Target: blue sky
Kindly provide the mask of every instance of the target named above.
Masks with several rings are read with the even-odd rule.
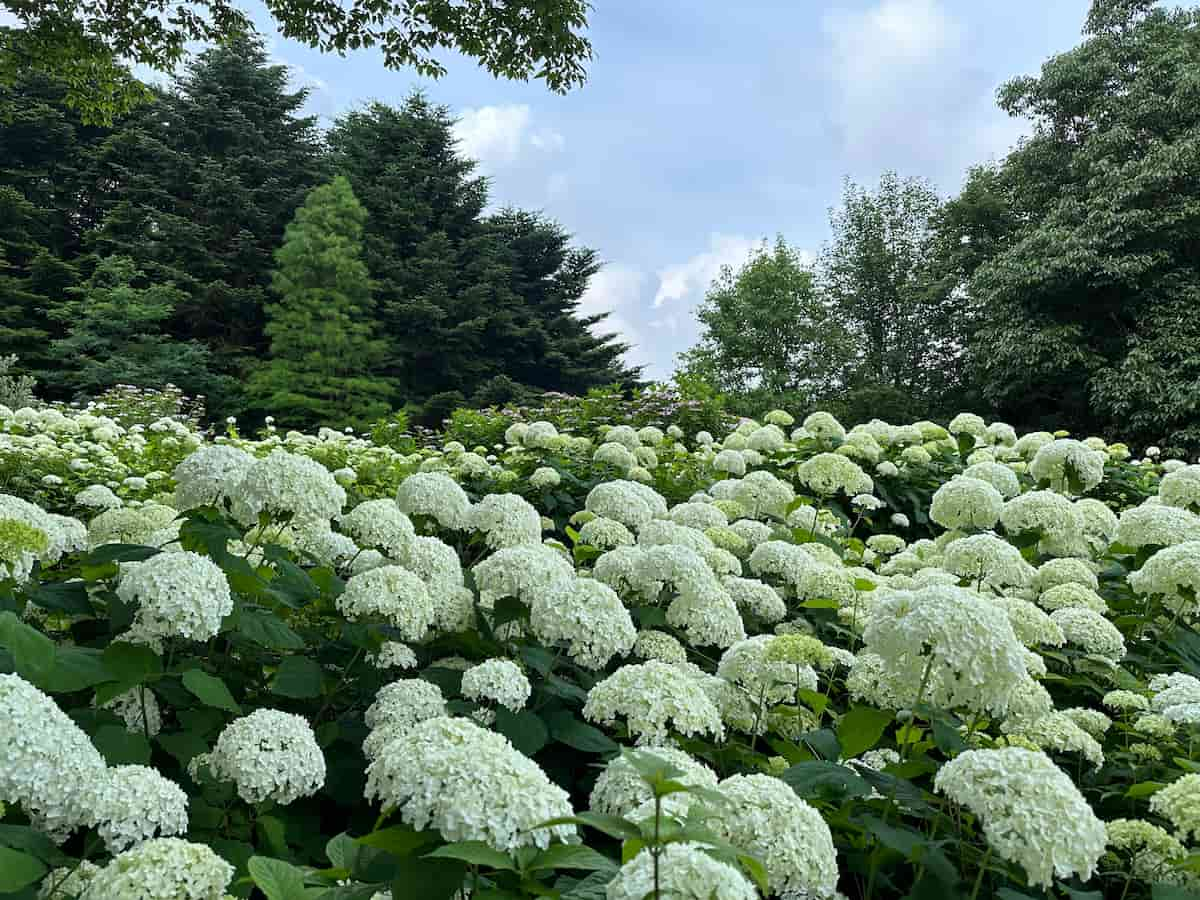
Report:
[[[492,181],[494,202],[544,210],[601,253],[607,264],[586,297],[587,310],[612,309],[611,326],[635,345],[628,357],[656,378],[669,375],[676,355],[695,341],[694,308],[721,264],[739,264],[757,242],[781,232],[793,245],[815,254],[828,236],[828,208],[838,202],[843,176],[871,183],[886,169],[928,178],[946,195],[957,190],[969,165],[1002,155],[1026,129],[995,108],[995,90],[1009,76],[1036,72],[1044,58],[1078,44],[1088,0],[633,0],[595,0],[589,34],[596,50],[587,85],[563,97],[539,85],[495,80],[469,60],[448,56],[448,75],[437,82],[384,68],[377,52],[327,56],[276,36],[260,6],[256,12],[276,58],[296,68],[296,81],[312,86],[311,109],[327,120],[370,99],[397,104],[416,86],[457,112],[462,149],[477,158]]]

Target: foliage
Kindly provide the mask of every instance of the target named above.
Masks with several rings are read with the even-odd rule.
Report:
[[[373,306],[369,276],[361,257],[361,234],[366,214],[341,175],[328,184],[313,190],[286,231],[284,243],[276,255],[277,265],[273,286],[279,301],[267,306],[265,331],[271,342],[269,361],[255,371],[249,390],[260,408],[285,410],[290,427],[342,420],[358,425],[387,411],[388,383],[369,375],[384,354],[383,343],[373,336],[370,318]]]
[[[34,401],[34,389],[36,385],[36,379],[31,376],[15,374],[14,370],[20,360],[14,355],[0,358],[0,405],[13,409],[31,406]]]
[[[736,273],[727,266],[714,281],[696,313],[702,327],[700,343],[680,359],[685,369],[704,378],[724,393],[738,397],[742,402],[764,407],[788,396],[794,408],[807,409],[836,393],[853,357],[849,333],[824,296],[815,291],[812,273],[799,254],[779,236],[773,248],[760,247]]]
[[[271,0],[266,5],[282,35],[326,52],[378,47],[388,68],[414,67],[421,75],[437,77],[446,71],[432,54],[440,48],[474,58],[494,76],[523,80],[538,77],[552,90],[561,93],[583,83],[592,48],[585,35],[587,6],[579,0],[554,0],[550,3],[458,4],[445,0],[417,3],[406,0],[357,0],[349,5]],[[188,42],[218,42],[254,33],[250,17],[231,0],[137,0],[120,4],[103,0],[4,0],[0,7],[14,15],[21,26],[0,28],[0,83],[11,82],[21,71],[36,69],[57,74],[71,85],[66,99],[92,123],[109,122],[147,98],[148,92],[119,61],[169,72],[183,59]]]

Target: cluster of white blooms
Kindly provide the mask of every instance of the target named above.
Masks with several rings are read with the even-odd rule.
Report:
[[[557,582],[534,596],[530,608],[530,627],[539,640],[547,644],[566,643],[568,655],[580,666],[590,669],[602,669],[614,656],[626,654],[633,647],[637,634],[629,613],[614,590],[598,580],[582,578]]]
[[[1043,753],[1016,747],[966,751],[943,766],[935,777],[935,789],[979,816],[988,843],[1003,858],[1022,866],[1031,885],[1049,888],[1054,877],[1067,878],[1076,874],[1085,881],[1091,877],[1106,845],[1106,830],[1070,778]]]
[[[430,719],[445,716],[447,712],[444,696],[437,685],[419,678],[414,678],[393,682],[381,688],[364,716],[365,723],[371,730],[363,745],[364,754],[369,760],[374,758],[394,739],[406,733],[418,723]]]
[[[818,411],[809,415],[802,423],[802,429],[819,441],[835,444],[839,444],[846,439],[846,431],[844,427],[832,414],[822,411]]]
[[[188,828],[188,797],[178,785],[160,775],[156,770],[140,765],[123,765],[108,770],[94,782],[83,787],[88,793],[89,824],[95,826],[109,853],[118,853],[157,835],[171,836],[184,834]]]
[[[339,527],[364,548],[376,549],[385,555],[398,558],[407,550],[415,536],[413,524],[406,514],[402,512],[392,499],[377,499],[360,503],[339,519]]]
[[[1003,609],[1018,639],[1027,647],[1042,646],[1061,646],[1066,639],[1061,629],[1048,614],[1033,603],[1018,597],[1000,596],[991,601]]]
[[[638,632],[631,654],[639,659],[648,660],[657,660],[669,663],[682,663],[687,661],[687,652],[681,643],[673,636],[665,632],[651,629]]]
[[[819,495],[830,496],[841,492],[848,496],[873,493],[874,487],[872,479],[856,463],[844,456],[836,453],[822,453],[811,457],[798,467],[797,475],[801,482]]]
[[[964,475],[950,480],[941,485],[933,495],[929,513],[930,519],[945,528],[967,531],[991,529],[999,519],[1004,505],[1004,496],[990,482]]]
[[[731,596],[715,578],[710,580],[700,589],[686,588],[671,602],[666,611],[666,619],[668,624],[684,632],[689,642],[696,646],[712,646],[724,648],[746,637],[744,625],[737,607]]]
[[[651,488],[633,481],[615,480],[598,484],[590,491],[585,500],[585,508],[596,515],[618,521],[630,528],[637,530],[653,519],[667,514],[667,505],[665,500]]]
[[[955,436],[964,434],[974,436],[981,439],[987,435],[987,425],[981,417],[975,414],[963,412],[952,418],[948,425],[948,431]]]
[[[106,764],[85,733],[45,694],[15,674],[0,674],[0,757],[5,761],[0,767],[0,803],[20,804],[41,828],[57,838],[90,820],[88,788],[104,777]]]
[[[1200,599],[1200,540],[1184,542],[1160,549],[1138,570],[1129,574],[1127,583],[1138,594],[1162,596],[1170,608],[1183,612],[1190,617],[1195,616]]]
[[[707,735],[720,739],[725,735],[721,713],[707,694],[702,683],[682,667],[653,660],[639,664],[628,664],[598,683],[589,691],[583,712],[586,719],[603,724],[614,724],[620,717],[626,721],[628,732],[638,744],[661,745],[668,740],[671,729],[686,736]]]
[[[1163,476],[1160,482],[1158,496],[1163,504],[1189,510],[1195,513],[1200,513],[1200,464],[1193,464],[1179,467]]]
[[[483,533],[488,546],[495,549],[540,544],[542,531],[540,514],[528,501],[516,494],[489,494],[481,499],[469,512],[467,519],[470,528]]]
[[[196,765],[205,764],[217,779],[233,782],[240,797],[248,803],[259,803],[269,800],[284,805],[316,792],[324,785],[326,770],[325,759],[308,722],[300,716],[276,710],[261,708],[248,715],[236,719],[223,729],[212,752]]]
[[[107,510],[91,520],[87,527],[87,545],[91,550],[110,543],[129,543],[153,546],[162,546],[176,539],[178,535],[177,511],[171,507],[154,503],[146,503],[137,507],[124,507]]]
[[[435,600],[420,577],[402,566],[386,565],[353,576],[347,581],[343,592],[336,600],[337,609],[351,621],[382,619],[397,630],[399,639],[406,641],[421,641],[434,624],[436,613]]]
[[[227,888],[234,875],[234,868],[207,846],[172,837],[151,839],[116,856],[102,869],[93,875],[78,900],[221,900],[225,900]]]
[[[529,484],[536,490],[542,490],[558,486],[561,482],[561,475],[557,470],[552,468],[543,466],[536,469],[529,477]]]
[[[773,624],[782,620],[787,614],[787,607],[785,601],[773,587],[759,580],[726,575],[722,580],[722,585],[729,594],[740,611],[757,618],[768,624]]]
[[[713,828],[730,843],[757,856],[766,865],[771,893],[782,896],[828,897],[835,891],[838,878],[837,858],[830,831],[819,812],[802,799],[782,781],[767,774],[734,775],[722,781],[718,789],[726,800],[713,820]]]
[[[636,539],[630,530],[622,523],[613,519],[597,516],[582,525],[579,531],[579,543],[595,547],[602,550],[608,550],[621,546],[628,546],[634,544]]]
[[[788,505],[795,499],[795,492],[791,485],[766,471],[760,470],[749,473],[738,481],[731,498],[741,506],[749,517],[761,519],[767,517],[783,518],[786,514]],[[724,524],[713,522],[708,524]]]
[[[377,668],[382,669],[396,668],[403,669],[409,669],[417,666],[418,661],[414,651],[407,645],[401,642],[393,641],[384,641],[376,653],[370,656],[371,663]]]
[[[74,500],[77,505],[101,510],[118,508],[123,505],[123,501],[106,485],[98,484],[92,484],[83,489],[76,494]],[[186,509],[191,507],[181,506],[180,509]],[[175,478],[179,479],[177,468]],[[200,502],[193,505],[204,505]]]
[[[664,846],[656,862],[649,849],[643,849],[620,869],[606,889],[605,900],[644,900],[658,889],[659,896],[673,900],[758,900],[758,892],[748,878],[735,866],[709,855],[700,844],[688,842],[675,842]]]
[[[503,853],[525,846],[547,847],[552,839],[569,840],[574,834],[574,826],[534,827],[550,819],[573,815],[567,793],[550,781],[538,765],[514,749],[508,739],[463,719],[440,717],[417,723],[406,733],[395,738],[367,769],[366,798],[379,800],[386,809],[398,810],[403,820],[414,829],[436,828],[447,841],[481,841]]]
[[[1104,477],[1104,467],[1108,457],[1106,452],[1094,449],[1079,441],[1063,438],[1047,443],[1038,448],[1029,465],[1030,473],[1036,481],[1048,483],[1051,489],[1059,492],[1080,494],[1085,493],[1100,484]]]
[[[873,606],[864,635],[867,650],[883,659],[885,676],[899,695],[947,707],[1002,713],[1007,709],[1011,692],[1028,679],[1023,650],[1004,612],[966,589],[934,585],[915,591],[897,591],[887,594]]]
[[[1078,753],[1097,770],[1104,764],[1104,754],[1100,743],[1071,716],[1055,711],[1031,718],[1022,716],[1014,717],[1004,723],[1001,729],[1012,736],[1018,736],[1028,742],[1032,748]]]
[[[264,513],[275,517],[289,517],[297,521],[329,520],[340,514],[347,495],[328,469],[311,458],[277,449],[266,457],[255,461],[247,469],[237,489],[237,500],[253,519]]]
[[[173,476],[176,485],[173,504],[180,512],[203,506],[220,506],[227,500],[231,501],[238,497],[241,484],[251,466],[256,462],[255,457],[243,450],[231,446],[214,444],[201,447],[181,461],[174,469]]]
[[[987,482],[1001,494],[1004,499],[1010,499],[1021,493],[1021,488],[1019,480],[1015,472],[1008,466],[1000,463],[986,461],[967,466],[962,473],[962,477],[978,479]]]
[[[1089,609],[1102,614],[1106,612],[1108,608],[1105,600],[1091,588],[1085,585],[1072,582],[1057,585],[1043,592],[1038,598],[1038,602],[1043,608],[1052,612],[1056,610],[1071,607],[1080,607]]]
[[[726,473],[735,477],[741,477],[747,472],[746,459],[743,451],[735,449],[723,449],[712,458],[711,465],[715,471]]]
[[[1117,819],[1106,823],[1108,847],[1121,853],[1128,861],[1129,869],[1136,878],[1152,883],[1161,882],[1183,884],[1188,875],[1175,867],[1187,856],[1187,851],[1181,842],[1157,825],[1141,820]]]
[[[809,664],[795,664],[778,659],[771,659],[767,653],[771,645],[776,639],[775,635],[766,634],[740,640],[728,648],[722,655],[717,668],[718,676],[742,688],[756,701],[760,698],[771,704],[782,702],[794,696],[799,689],[815,690],[817,686],[817,675]]]
[[[1141,505],[1127,509],[1120,514],[1115,539],[1117,543],[1135,549],[1145,546],[1170,546],[1185,542],[1200,541],[1200,516],[1182,508],[1147,501]]]
[[[597,778],[589,799],[589,807],[592,811],[611,815],[628,816],[640,806],[653,798],[651,789],[638,771],[625,755],[618,755],[611,760]],[[689,787],[716,788],[718,780],[712,770],[683,751],[671,746],[662,746],[639,752],[644,756],[653,756],[678,773],[670,775],[671,779]]]
[[[1124,639],[1120,631],[1101,614],[1083,606],[1064,607],[1051,613],[1051,618],[1061,629],[1068,643],[1077,645],[1088,653],[1103,657],[1117,663],[1125,656],[1126,650]]]
[[[1152,795],[1150,801],[1150,810],[1170,822],[1175,829],[1177,837],[1184,841],[1200,838],[1200,774],[1190,773],[1182,776]]]
[[[467,669],[463,674],[461,685],[462,696],[471,700],[486,700],[503,706],[514,712],[523,708],[531,695],[532,688],[528,679],[518,666],[509,659],[493,658]]]
[[[471,569],[483,608],[492,608],[496,600],[505,597],[513,597],[528,605],[537,596],[543,594],[557,583],[574,580],[573,566],[563,555],[547,546],[536,544],[502,549],[480,561]]]
[[[1032,585],[1036,591],[1045,592],[1057,586],[1071,583],[1085,586],[1094,591],[1099,589],[1099,581],[1093,566],[1087,561],[1077,558],[1068,557],[1048,560],[1038,567]]]
[[[233,604],[230,588],[224,572],[210,558],[188,551],[160,552],[144,561],[121,564],[117,593],[123,602],[138,606],[129,636],[153,645],[165,638],[177,636],[196,641],[205,641],[217,634],[223,618],[232,612]]]
[[[467,528],[471,501],[461,487],[449,476],[441,472],[417,472],[406,477],[399,485],[395,499],[397,505],[402,512],[410,516],[417,515],[429,517],[445,528],[462,530]]]
[[[1173,673],[1169,675],[1155,675],[1148,686],[1153,693],[1150,703],[1151,708],[1173,722],[1184,724],[1200,724],[1200,680],[1184,673]]]
[[[946,570],[964,579],[994,587],[1020,587],[1030,584],[1034,571],[1016,547],[990,533],[983,533],[955,539],[945,547],[943,565]]]

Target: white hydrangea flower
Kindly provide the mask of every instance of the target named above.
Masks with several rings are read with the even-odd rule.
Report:
[[[987,434],[987,426],[984,420],[976,414],[963,412],[952,418],[948,425],[949,434],[955,435],[968,434],[983,439]]]
[[[842,425],[832,414],[822,411],[818,411],[809,415],[802,423],[803,430],[809,433],[818,440],[827,443],[838,444],[846,439],[846,430]]]
[[[633,452],[621,443],[608,441],[600,445],[594,452],[592,458],[594,463],[610,466],[622,473],[627,473],[636,466],[637,460]]]
[[[971,531],[991,529],[999,519],[1004,503],[1004,496],[988,481],[962,475],[942,484],[933,496],[929,513],[931,519],[945,528]]]
[[[1004,723],[1001,730],[1011,732],[1040,749],[1051,749],[1060,752],[1078,753],[1097,770],[1104,765],[1104,754],[1100,743],[1072,717],[1063,712],[1054,711],[1032,719],[1015,718]]]
[[[611,760],[597,778],[589,800],[589,810],[604,814],[628,817],[644,803],[653,799],[652,790],[625,755],[618,755]],[[662,746],[638,752],[651,755],[680,772],[671,779],[687,786],[713,789],[717,788],[718,778],[709,767],[683,751],[671,746]]]
[[[529,480],[530,486],[537,490],[542,490],[558,486],[561,482],[561,474],[556,470],[549,467],[539,467],[530,475]]]
[[[1150,810],[1166,819],[1175,827],[1177,837],[1183,841],[1187,841],[1191,838],[1200,840],[1200,774],[1190,773],[1180,777],[1152,795],[1150,799]]]
[[[1105,694],[1101,701],[1104,706],[1117,712],[1142,711],[1149,709],[1151,701],[1145,696],[1129,690],[1114,690]]]
[[[781,519],[785,517],[789,506],[795,498],[795,492],[791,485],[766,471],[762,470],[749,473],[738,481],[732,497],[746,512],[749,517],[758,519],[771,517]]]
[[[1048,560],[1037,568],[1032,587],[1039,592],[1045,592],[1056,586],[1069,583],[1084,585],[1093,591],[1099,590],[1099,581],[1093,566],[1088,562],[1081,559],[1068,557]]]
[[[1136,594],[1161,596],[1169,608],[1183,612],[1190,618],[1195,616],[1200,598],[1200,541],[1186,541],[1159,550],[1152,555],[1140,569],[1129,574],[1127,582]]]
[[[216,779],[234,782],[239,796],[246,802],[254,804],[270,800],[283,806],[313,794],[324,785],[326,772],[325,759],[307,720],[300,716],[276,710],[261,708],[248,715],[236,719],[224,728],[206,762]]]
[[[45,694],[16,674],[0,674],[0,757],[5,761],[0,767],[0,803],[19,804],[38,822],[40,828],[58,839],[88,821],[90,815],[88,789],[105,775],[105,762],[85,733]]]
[[[1117,543],[1135,549],[1145,546],[1170,546],[1181,543],[1200,540],[1200,517],[1183,508],[1155,503],[1146,502],[1141,505],[1124,510],[1119,517],[1115,539]]]
[[[738,608],[729,593],[722,588],[718,582],[714,581],[703,590],[685,589],[668,605],[666,619],[668,624],[683,631],[689,643],[695,646],[714,646],[723,648],[745,638],[745,629]]]
[[[889,592],[873,605],[864,634],[866,650],[882,658],[888,680],[914,703],[918,698],[939,706],[1003,713],[1008,707],[1010,693],[1027,678],[1023,649],[1003,611],[972,592],[954,587],[935,585],[912,591]]]
[[[656,630],[644,630],[637,633],[637,638],[631,651],[632,655],[644,660],[657,660],[669,663],[679,663],[686,662],[687,656],[686,650],[680,642],[673,636],[665,632]]]
[[[1125,656],[1126,650],[1124,639],[1120,631],[1102,615],[1085,607],[1075,606],[1062,608],[1051,613],[1051,618],[1062,630],[1068,643],[1078,645],[1088,653],[1104,657],[1116,664]]]
[[[740,477],[746,473],[746,459],[740,450],[729,448],[727,440],[727,447],[716,454],[711,461],[712,468],[716,471],[726,473],[735,477]]]
[[[1108,608],[1104,599],[1088,586],[1073,582],[1069,582],[1057,585],[1043,592],[1038,598],[1039,605],[1050,612],[1069,607],[1083,607],[1101,614],[1107,612]]]
[[[357,505],[339,519],[339,527],[364,548],[375,549],[390,557],[400,557],[408,548],[415,536],[415,532],[412,522],[393,500],[387,498],[366,501]]]
[[[749,434],[748,443],[749,448],[765,454],[773,453],[783,449],[787,442],[787,434],[777,425],[769,423]]]
[[[116,856],[91,879],[79,900],[223,900],[235,869],[206,845],[170,837],[149,840]]]
[[[491,494],[482,498],[468,513],[467,521],[470,528],[483,532],[487,545],[495,550],[524,545],[541,545],[541,515],[528,501],[516,494]]]
[[[766,866],[771,893],[781,896],[828,897],[835,893],[838,877],[837,855],[829,828],[819,812],[802,799],[782,780],[763,774],[729,776],[719,784],[719,790],[727,801],[712,820],[712,827],[727,841],[759,858]]]
[[[1044,753],[1015,747],[966,751],[943,766],[935,777],[935,789],[973,812],[980,819],[987,840],[1000,857],[1023,867],[1030,884],[1048,889],[1054,877],[1064,879],[1077,874],[1084,882],[1091,878],[1106,844],[1106,830],[1072,781]]]
[[[430,517],[443,527],[454,530],[465,530],[468,526],[470,500],[461,487],[449,476],[441,472],[417,472],[406,477],[399,485],[395,500],[401,511],[409,516],[418,515]]]
[[[400,640],[416,642],[422,641],[433,626],[436,615],[435,600],[420,577],[402,566],[386,565],[353,576],[347,580],[344,591],[336,600],[337,610],[352,621],[382,619],[398,631]]]
[[[1044,646],[1062,646],[1066,639],[1061,629],[1048,614],[1033,603],[1022,598],[1010,596],[999,596],[990,600],[1004,610],[1017,637],[1025,647]]]
[[[677,842],[664,846],[658,862],[660,896],[674,900],[758,900],[758,891],[739,869],[706,853],[701,845],[689,842]],[[656,884],[654,859],[649,850],[642,849],[633,859],[623,865],[606,889],[605,900],[643,900],[654,893]]]
[[[1183,508],[1195,513],[1200,513],[1200,463],[1191,465],[1182,465],[1164,475],[1160,483],[1158,495],[1162,503],[1168,506]]]
[[[942,563],[945,569],[961,578],[995,587],[1025,587],[1032,579],[1034,570],[1025,560],[1017,548],[992,534],[985,533],[963,537],[953,541],[946,546]]]
[[[378,652],[370,657],[372,663],[376,668],[383,669],[395,668],[404,669],[416,668],[418,662],[415,652],[407,645],[401,642],[393,641],[385,641],[380,647]]]
[[[552,645],[562,642],[567,643],[567,653],[578,665],[590,669],[602,669],[614,656],[627,654],[636,640],[637,633],[628,611],[612,588],[597,579],[559,580],[533,596],[530,606],[530,628],[541,642]]]
[[[721,740],[725,734],[720,712],[706,693],[702,683],[680,667],[656,661],[650,661],[640,664],[627,664],[590,689],[583,713],[591,721],[611,726],[619,718],[625,718],[630,735],[641,745],[660,745],[668,740],[670,728],[686,736],[708,735]]]
[[[1140,820],[1118,819],[1106,823],[1108,847],[1128,854],[1133,876],[1148,883],[1182,884],[1191,874],[1182,872],[1177,866],[1188,854],[1183,844],[1159,826]]]
[[[579,531],[579,542],[603,550],[610,550],[617,547],[633,545],[636,540],[631,531],[621,522],[601,516],[597,516],[584,524]]]
[[[37,900],[78,900],[85,892],[92,879],[101,871],[101,867],[86,860],[80,860],[77,865],[69,868],[62,867],[51,870],[38,889]]]
[[[485,608],[492,608],[496,600],[505,597],[513,597],[528,605],[537,596],[545,592],[558,582],[570,581],[575,577],[571,563],[556,551],[539,543],[501,549],[477,563],[472,570],[481,605]]]
[[[1057,439],[1039,447],[1030,463],[1029,471],[1037,482],[1048,482],[1051,489],[1064,493],[1085,493],[1100,484],[1104,477],[1104,467],[1107,460],[1107,453],[1093,449],[1081,442],[1070,439]]]
[[[95,826],[108,851],[115,854],[156,836],[172,836],[184,834],[188,828],[188,797],[178,785],[159,774],[156,770],[140,765],[124,765],[109,769],[94,782],[84,787],[88,792],[89,825]]]
[[[553,839],[567,841],[575,835],[574,826],[564,825],[542,828],[534,827],[547,820],[573,815],[567,793],[550,781],[538,765],[514,749],[508,739],[464,719],[441,717],[420,722],[388,744],[388,752],[377,757],[367,769],[366,799],[381,801],[385,809],[397,809],[405,823],[418,830],[434,827],[446,841],[481,841],[499,852],[509,853],[520,847],[533,846],[545,849]]]
[[[444,696],[437,685],[419,678],[397,680],[382,687],[364,716],[365,723],[372,731],[363,744],[364,753],[368,759],[374,759],[391,740],[406,733],[419,722],[447,715]]]
[[[324,466],[312,459],[276,448],[267,457],[255,461],[247,470],[236,491],[236,499],[255,519],[264,512],[273,516],[289,516],[295,521],[330,520],[339,515],[346,500],[345,491]]]
[[[126,543],[158,546],[169,541],[161,540],[165,536],[174,541],[178,534],[177,511],[170,507],[154,503],[146,503],[136,507],[128,506],[104,511],[90,521],[87,528],[87,545],[91,550],[112,543]]]
[[[786,661],[768,659],[767,651],[775,639],[775,635],[765,634],[743,639],[733,644],[722,654],[717,669],[718,676],[742,688],[757,703],[760,697],[770,704],[785,702],[794,698],[798,689],[817,690],[817,674],[810,665],[795,665]]]
[[[759,580],[726,575],[722,580],[722,585],[732,598],[739,610],[757,618],[766,624],[773,624],[782,620],[787,615],[787,607],[785,601],[773,587]]]
[[[722,527],[728,525],[728,518],[722,510],[711,503],[699,502],[687,502],[675,506],[670,509],[669,516],[670,520],[678,525],[690,528],[703,530],[712,527]]]
[[[1118,519],[1115,513],[1103,502],[1094,498],[1083,498],[1075,502],[1074,507],[1082,523],[1085,542],[1094,555],[1100,555],[1107,549],[1115,536],[1118,526]]]
[[[471,700],[487,700],[505,707],[514,712],[523,709],[531,694],[532,690],[529,680],[517,665],[509,659],[493,658],[464,671],[461,687],[462,696]]]
[[[92,484],[77,493],[74,498],[74,502],[78,505],[102,510],[119,508],[123,505],[123,501],[113,493],[111,489],[101,484]]]
[[[596,515],[618,521],[635,531],[657,516],[667,514],[667,503],[653,490],[632,481],[614,480],[596,485],[589,493],[585,501],[585,508]]]
[[[178,510],[185,511],[204,506],[221,506],[225,501],[234,499],[247,472],[256,461],[255,457],[243,450],[231,446],[214,444],[201,447],[182,460],[172,472],[175,483],[175,505]]]
[[[874,490],[873,480],[856,463],[844,456],[834,453],[820,453],[802,463],[797,470],[797,475],[801,482],[819,495],[830,496],[841,492],[848,496],[859,494],[872,494]]]
[[[189,551],[160,552],[144,561],[121,564],[117,594],[125,603],[138,606],[130,633],[152,642],[174,636],[196,641],[207,641],[219,632],[222,619],[233,611],[232,595],[225,574],[211,559]]]
[[[1022,494],[1006,502],[1001,515],[1001,523],[1008,534],[1014,536],[1030,532],[1036,532],[1053,546],[1068,545],[1077,539],[1083,528],[1080,513],[1067,497],[1051,491],[1039,490]],[[1059,553],[1055,555],[1072,555],[1068,553]]]

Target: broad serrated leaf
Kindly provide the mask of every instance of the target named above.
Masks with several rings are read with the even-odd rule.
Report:
[[[222,679],[208,674],[199,669],[191,669],[183,673],[181,679],[184,687],[205,705],[237,714],[241,714],[241,709]]]
[[[320,666],[313,660],[303,656],[289,656],[282,660],[270,684],[271,691],[277,694],[295,699],[306,699],[321,696],[323,684],[323,674]]]
[[[838,723],[837,730],[838,741],[841,745],[843,757],[852,758],[876,746],[894,716],[889,712],[866,706],[855,706],[842,716]]]
[[[517,871],[510,856],[494,849],[481,841],[463,841],[444,845],[424,855],[424,859],[440,858],[453,859],[494,870]]]
[[[0,892],[9,893],[18,891],[34,883],[44,876],[48,870],[47,866],[39,859],[33,855],[4,846],[0,846]]]

